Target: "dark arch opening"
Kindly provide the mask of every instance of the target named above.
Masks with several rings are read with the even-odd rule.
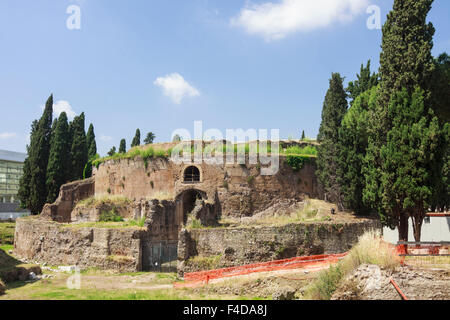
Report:
[[[189,166],[191,167],[186,168],[184,172],[184,177],[183,181],[186,183],[191,183],[200,182],[200,172],[198,168],[194,166]]]
[[[197,200],[203,200],[207,199],[206,193],[198,190],[193,189],[189,189],[182,192],[176,197],[177,215],[177,226],[181,229],[182,224],[186,224],[188,215],[193,211],[196,205]]]

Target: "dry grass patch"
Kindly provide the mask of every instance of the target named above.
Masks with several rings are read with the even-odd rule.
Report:
[[[400,259],[388,243],[384,242],[381,237],[379,232],[375,231],[368,231],[360,237],[358,243],[352,248],[347,256],[337,264],[324,271],[319,275],[318,279],[311,284],[305,292],[304,298],[314,300],[329,300],[341,281],[362,264],[370,264],[377,265],[383,269],[393,271],[396,267],[400,265]]]
[[[170,201],[174,200],[174,194],[169,192],[160,191],[155,193],[151,196],[150,196],[146,199],[147,201],[156,200],[162,201],[165,200]]]
[[[334,208],[335,206],[320,200],[312,199],[305,200],[303,208],[295,211],[289,214],[274,215],[272,216],[258,217],[254,222],[258,224],[280,226],[294,223],[311,222],[316,222],[331,221],[335,219],[331,214],[331,208]]]
[[[108,205],[121,206],[125,206],[131,204],[132,202],[131,200],[123,196],[117,195],[97,195],[93,197],[92,197],[82,200],[77,203],[77,207],[91,208],[96,207],[107,204]]]

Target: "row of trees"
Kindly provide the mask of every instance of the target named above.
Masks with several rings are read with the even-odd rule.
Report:
[[[45,203],[53,203],[57,197],[62,184],[82,178],[90,173],[85,170],[89,159],[96,157],[97,151],[93,125],[91,124],[86,135],[85,130],[85,117],[84,113],[74,118],[72,122],[68,122],[67,114],[63,112],[53,122],[53,94],[47,100],[42,117],[38,120],[33,121],[31,128],[30,143],[27,147],[28,155],[24,163],[24,171],[20,181],[18,196],[23,207],[28,209],[34,214],[40,213]]]
[[[318,177],[327,199],[337,203],[339,207],[353,210],[360,214],[374,210],[378,212],[384,225],[398,229],[400,240],[408,240],[408,219],[412,219],[415,240],[420,242],[422,222],[428,210],[444,210],[449,208],[450,154],[449,96],[450,92],[450,59],[445,53],[434,60],[431,53],[434,28],[432,24],[425,21],[433,0],[395,0],[393,9],[389,14],[383,29],[382,49],[379,74],[370,72],[370,60],[366,67],[362,66],[356,81],[352,82],[344,89],[342,76],[333,72],[324,103],[318,139],[321,143],[318,149]],[[348,109],[347,98],[351,99]]]
[[[141,136],[140,129],[137,129],[134,137],[131,144],[131,148],[142,145],[141,144]],[[155,137],[154,133],[150,132],[149,132],[144,140],[145,145],[146,144],[152,144],[155,138]],[[123,139],[120,141],[118,153],[126,153],[126,141],[127,140]],[[113,146],[108,153],[109,156],[112,156],[117,153],[117,150],[115,146]]]

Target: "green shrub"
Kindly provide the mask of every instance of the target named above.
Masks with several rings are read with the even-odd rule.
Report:
[[[186,265],[196,270],[210,270],[219,268],[222,255],[219,255],[215,256],[205,257],[199,256],[195,256],[191,258],[190,258],[186,261]]]
[[[204,228],[204,227],[199,219],[192,219],[188,225],[188,229],[199,229]]]
[[[304,156],[298,155],[289,155],[286,157],[286,161],[289,166],[295,171],[298,171],[302,169],[304,164],[308,161],[309,161],[309,158]]]
[[[119,215],[115,209],[113,209],[109,211],[102,211],[100,215],[99,220],[101,222],[120,222],[124,221],[123,217]]]

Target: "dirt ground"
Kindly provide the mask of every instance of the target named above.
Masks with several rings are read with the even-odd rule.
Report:
[[[396,268],[392,273],[381,269],[375,265],[362,265],[343,281],[333,295],[331,300],[401,300],[402,298],[390,281],[392,278],[396,283],[408,300],[450,300],[450,257],[438,257],[438,261],[426,258],[415,258],[409,261],[405,261],[408,265]]]

